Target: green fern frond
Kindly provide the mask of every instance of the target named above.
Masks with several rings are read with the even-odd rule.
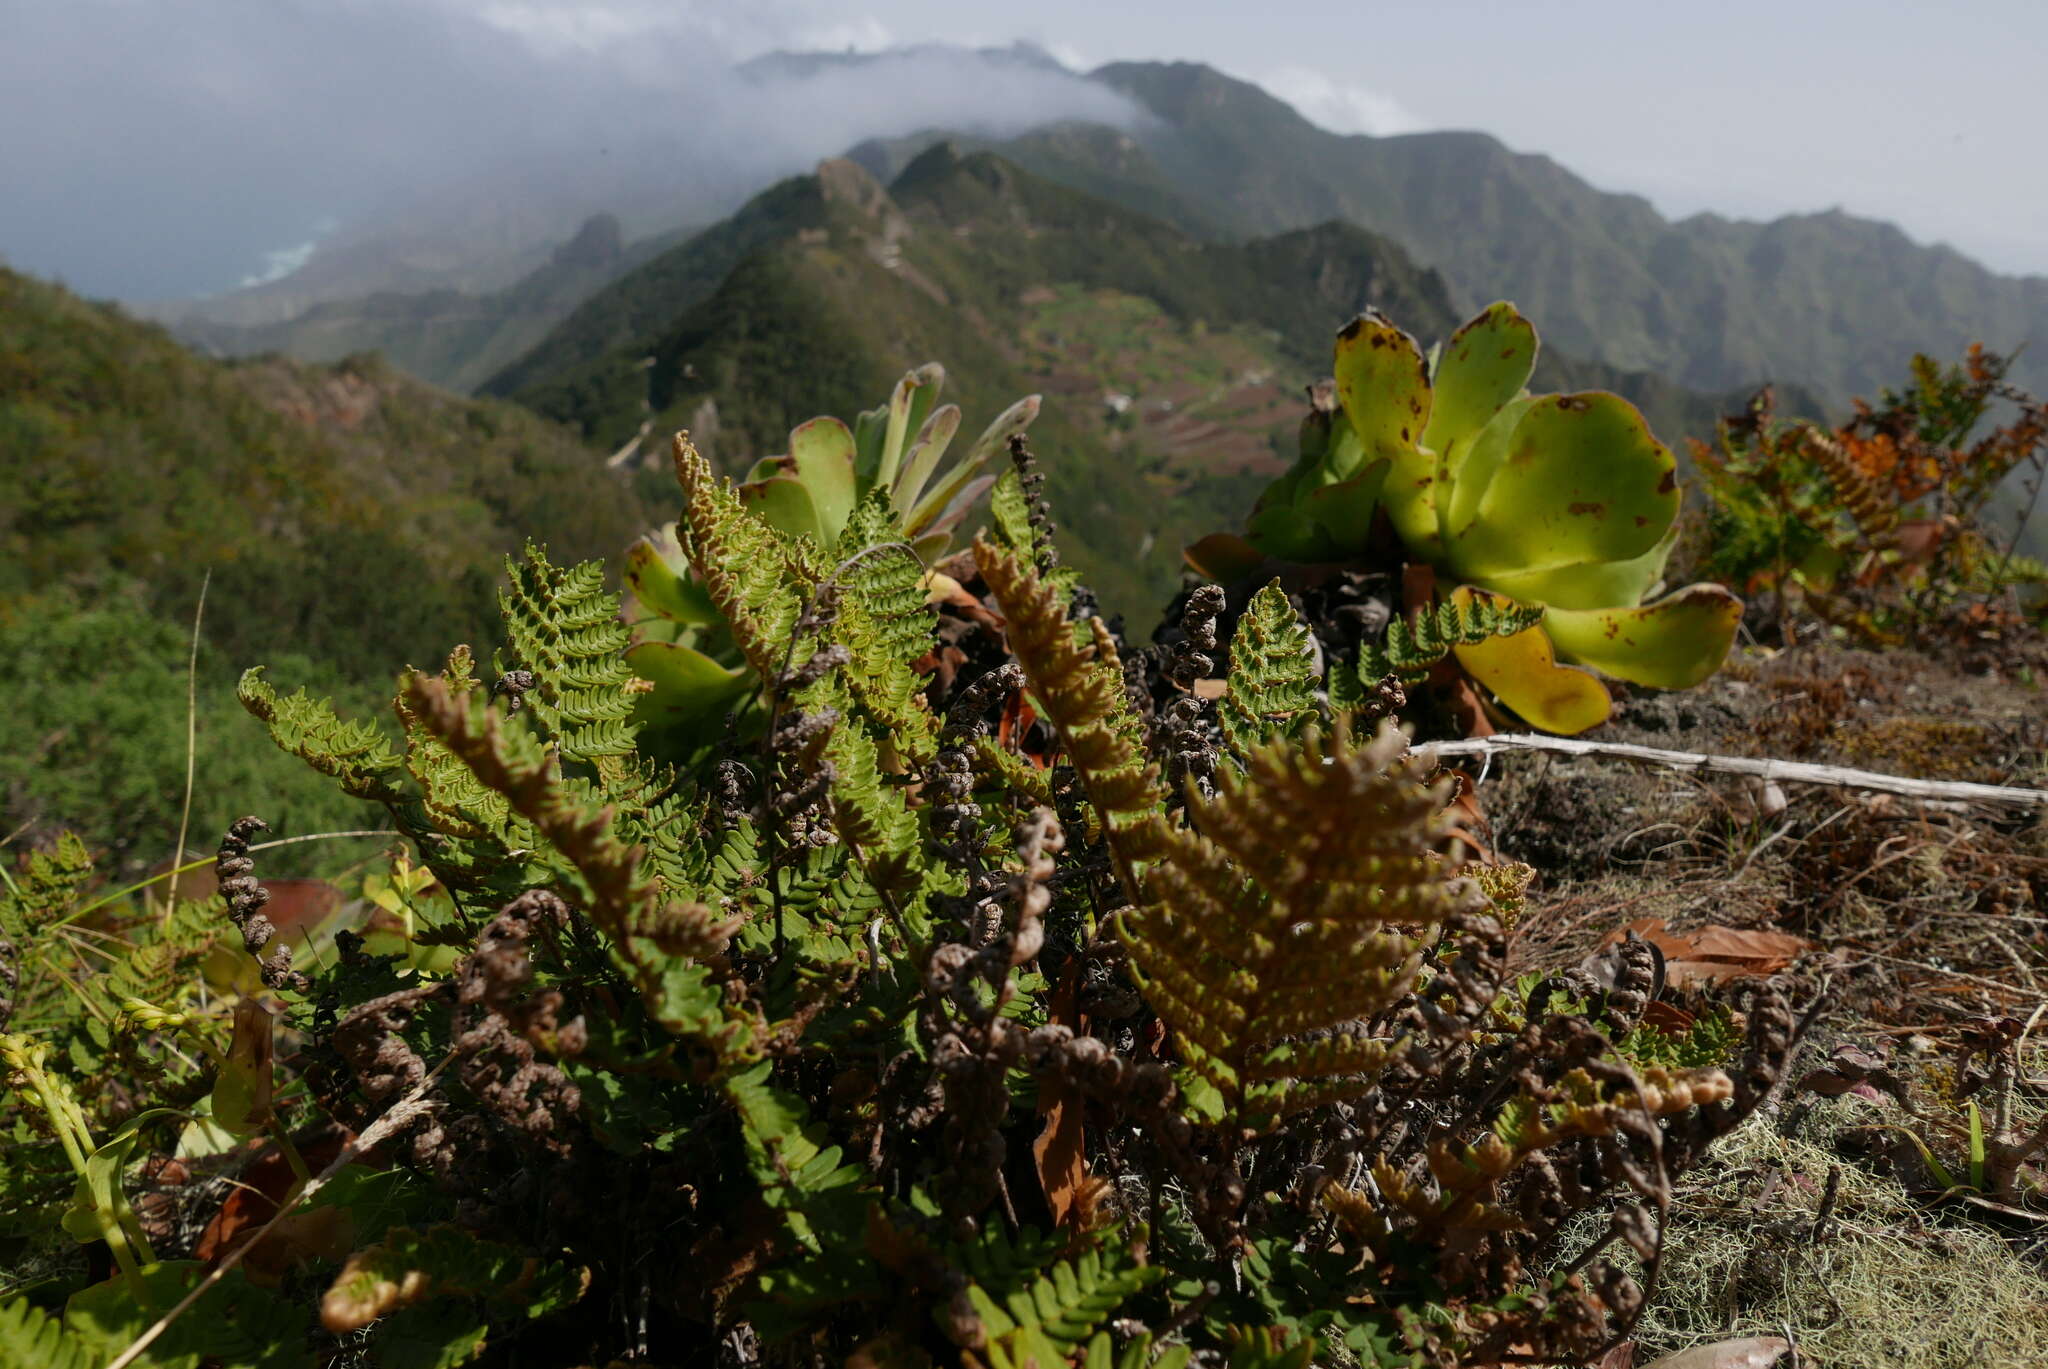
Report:
[[[1147,1332],[1125,1344],[1121,1352],[1116,1351],[1108,1331],[1098,1331],[1089,1343],[1082,1364],[1082,1369],[1184,1369],[1192,1356],[1192,1347],[1184,1344],[1164,1347],[1155,1356],[1152,1333]]]
[[[234,930],[217,900],[180,900],[166,921],[147,920],[134,927],[135,942],[92,987],[103,1002],[117,1007],[129,999],[139,999],[159,1007],[174,1008],[192,996],[199,987],[199,970],[215,943],[227,940]]]
[[[743,1058],[753,1049],[756,1021],[728,1005],[702,961],[722,949],[732,929],[710,909],[664,887],[637,848],[625,844],[614,829],[613,811],[580,787],[563,782],[554,763],[525,731],[506,727],[496,711],[451,691],[442,679],[412,673],[402,684],[401,695],[423,726],[470,768],[480,782],[505,798],[574,868],[591,919],[611,940],[613,949],[654,1016],[672,1029],[700,1037],[728,1058]]]
[[[354,797],[385,803],[401,803],[408,797],[402,783],[403,764],[382,731],[369,723],[343,723],[324,700],[312,699],[303,688],[281,699],[263,677],[263,666],[248,669],[241,678],[236,695],[246,710],[265,723],[273,741],[284,751],[299,757],[317,771],[338,780],[344,792]]]
[[[503,835],[512,813],[504,798],[479,783],[473,773],[421,724],[400,696],[395,707],[406,734],[405,768],[420,788],[422,806],[439,831],[451,837],[475,841],[492,841]],[[452,696],[467,698],[482,685],[474,678],[472,654],[467,646],[458,646],[451,652],[441,677]]]
[[[1541,623],[1543,609],[1488,595],[1475,595],[1469,608],[1462,609],[1448,598],[1432,608],[1417,610],[1412,617],[1395,617],[1389,622],[1382,644],[1362,646],[1356,674],[1367,689],[1390,674],[1405,684],[1418,683],[1458,645],[1474,646],[1491,638],[1512,636]]]
[[[897,538],[887,501],[878,491],[856,509],[840,547],[843,558],[836,576],[843,590],[833,638],[848,648],[850,660],[840,673],[855,696],[904,760],[916,768],[928,764],[937,751],[938,726],[922,694],[922,679],[911,665],[932,650],[936,613],[930,606],[924,584],[925,567],[910,546]]]
[[[1253,749],[1274,738],[1294,735],[1315,712],[1315,680],[1313,640],[1276,579],[1255,594],[1232,635],[1226,690],[1217,710],[1217,720],[1230,753],[1242,764]]]
[[[0,1304],[0,1363],[40,1369],[98,1369],[104,1359],[97,1346],[64,1327],[60,1320],[47,1314],[24,1298],[12,1298]]]
[[[976,739],[974,758],[978,774],[987,778],[995,787],[1012,792],[1023,802],[1031,805],[1054,806],[1055,800],[1051,771],[1036,767],[1023,757],[1005,748],[988,736]]]
[[[1311,729],[1298,744],[1279,740],[1252,753],[1242,774],[1225,774],[1215,797],[1190,799],[1191,830],[1175,830],[1169,856],[1148,871],[1148,903],[1123,915],[1119,928],[1140,991],[1174,1032],[1183,1059],[1220,1094],[1223,1112],[1256,1129],[1269,1128],[1296,1110],[1364,1092],[1401,1043],[1358,1033],[1354,1025],[1386,1010],[1416,982],[1423,948],[1450,914],[1483,906],[1483,897],[1470,882],[1451,879],[1432,847],[1446,835],[1447,786],[1424,784],[1428,765],[1408,752],[1404,736],[1388,721],[1371,743],[1357,747],[1339,731],[1326,740]]]
[[[978,1316],[985,1341],[977,1357],[991,1369],[1025,1369],[1032,1365],[1065,1365],[1125,1301],[1165,1276],[1160,1265],[1139,1265],[1123,1252],[1093,1249],[1072,1260],[1060,1260],[1026,1286],[993,1291],[979,1280],[969,1285],[966,1293]]]
[[[1035,566],[1045,567],[1052,547],[1049,539],[1041,535],[1031,521],[1031,508],[1018,471],[1013,468],[1004,472],[997,480],[990,493],[990,513],[996,543],[1023,556]],[[1070,596],[1079,579],[1078,570],[1056,562],[1045,575],[1058,591],[1063,601]]]
[[[843,1216],[849,1200],[857,1200],[867,1178],[863,1168],[843,1162],[842,1149],[829,1143],[822,1126],[810,1120],[803,1100],[772,1084],[772,1061],[763,1061],[727,1076],[723,1088],[739,1114],[746,1143],[748,1163],[768,1207],[781,1213],[793,1237],[814,1255],[824,1252],[817,1226],[836,1206]]]
[[[499,596],[512,658],[535,677],[535,686],[524,698],[545,733],[568,759],[586,761],[631,753],[637,729],[626,721],[634,708],[636,676],[621,657],[630,637],[618,614],[619,597],[604,590],[604,564],[592,560],[567,569],[552,565],[543,548],[528,542],[522,559],[507,558],[508,587]]]
[[[1231,1326],[1225,1333],[1229,1346],[1228,1369],[1307,1369],[1322,1349],[1320,1338],[1314,1336],[1296,1337],[1283,1327]]]
[[[684,434],[674,438],[674,463],[686,503],[677,534],[745,658],[764,681],[780,673],[809,587],[817,582],[815,570],[805,565],[801,550],[741,504],[728,482],[719,479]]]
[[[26,945],[42,925],[68,916],[93,874],[94,863],[89,850],[77,835],[67,830],[60,833],[53,851],[32,853],[8,893],[0,896],[0,931]]]

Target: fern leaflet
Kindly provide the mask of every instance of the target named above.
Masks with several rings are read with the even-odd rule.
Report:
[[[1229,673],[1217,716],[1226,745],[1241,766],[1254,748],[1274,738],[1294,735],[1315,710],[1315,678],[1313,641],[1276,579],[1255,594],[1231,638]]]

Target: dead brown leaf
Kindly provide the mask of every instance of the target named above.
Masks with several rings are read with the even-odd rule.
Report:
[[[1073,1088],[1053,1073],[1040,1080],[1037,1110],[1045,1122],[1033,1145],[1033,1155],[1044,1192],[1056,1224],[1065,1224],[1076,1210],[1089,1179],[1085,1164],[1081,1101]],[[1078,1009],[1079,962],[1070,961],[1049,1002],[1050,1021],[1077,1030],[1081,1027]]]
[[[1684,933],[1674,932],[1659,918],[1642,918],[1608,935],[1603,944],[1618,942],[1631,930],[1658,948],[1665,957],[1667,982],[1678,987],[1748,976],[1766,976],[1780,972],[1816,944],[1784,932],[1733,928],[1712,924]]]

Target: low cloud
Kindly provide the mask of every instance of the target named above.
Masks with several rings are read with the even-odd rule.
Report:
[[[1394,98],[1362,84],[1339,81],[1318,70],[1299,66],[1279,69],[1258,78],[1257,83],[1292,106],[1312,123],[1336,133],[1383,136],[1420,131],[1428,126],[1423,119]]]
[[[794,173],[863,139],[946,125],[999,136],[1059,117],[1128,123],[1137,113],[1118,95],[1043,63],[932,49],[808,71],[777,67],[742,75],[735,63],[783,44],[871,51],[893,36],[878,20],[815,0],[756,0],[747,6],[653,0],[70,0],[8,5],[0,80],[0,252],[16,267],[58,277],[91,294],[138,299],[184,297],[270,276],[330,218],[341,226],[311,254],[314,266],[368,239],[402,243],[423,271],[455,252],[504,255],[565,236],[589,212],[615,211],[635,234],[713,220],[772,177]]]

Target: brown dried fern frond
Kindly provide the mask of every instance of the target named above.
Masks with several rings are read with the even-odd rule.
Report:
[[[1091,638],[1084,646],[1067,609],[1064,591],[1023,559],[982,536],[972,549],[977,566],[1006,618],[1009,645],[1027,678],[1046,721],[1054,730],[1104,824],[1127,899],[1140,902],[1140,868],[1166,854],[1172,844],[1163,814],[1165,796],[1157,768],[1145,758],[1142,723],[1131,708],[1113,641],[1095,618]]]
[[[1887,497],[1885,489],[1862,471],[1850,454],[1835,437],[1810,429],[1806,435],[1806,451],[1833,487],[1843,508],[1867,538],[1889,530],[1898,523],[1898,506]]]
[[[1488,901],[1471,881],[1458,878],[1434,848],[1448,832],[1448,786],[1426,784],[1427,764],[1408,753],[1405,737],[1389,723],[1366,745],[1355,744],[1344,727],[1254,749],[1242,774],[1227,776],[1214,798],[1190,798],[1191,829],[1172,833],[1169,854],[1147,872],[1146,902],[1119,926],[1140,991],[1176,1034],[1182,1057],[1220,1091],[1226,1113],[1261,1131],[1305,1107],[1364,1093],[1404,1043],[1399,1036],[1369,1034],[1365,1024],[1395,1008],[1418,982],[1425,955],[1449,920],[1483,915]]]

